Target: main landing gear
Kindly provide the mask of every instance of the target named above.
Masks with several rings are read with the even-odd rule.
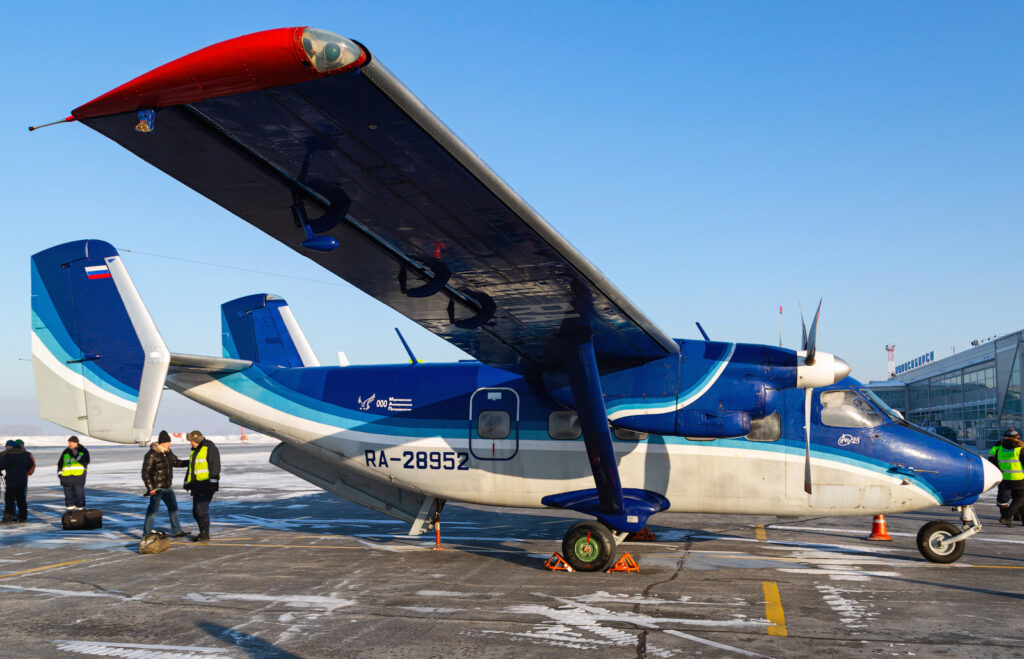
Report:
[[[611,566],[615,558],[617,542],[616,534],[607,526],[598,520],[588,520],[576,523],[568,530],[563,539],[562,545],[563,555],[574,570],[581,572],[602,572]]]
[[[941,520],[935,520],[924,525],[917,534],[917,543],[919,550],[924,557],[931,562],[944,564],[953,563],[961,557],[965,549],[965,540],[980,531],[982,526],[975,513],[972,505],[952,508],[961,515],[962,528],[958,528],[955,524]]]

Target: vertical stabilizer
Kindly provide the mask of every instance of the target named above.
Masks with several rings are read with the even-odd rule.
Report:
[[[169,364],[169,352],[114,247],[100,240],[82,240],[53,247],[31,257],[32,301],[32,349],[34,373],[41,417],[85,435],[119,443],[142,443],[149,442]]]
[[[256,363],[286,367],[302,367],[321,366],[285,300],[277,296],[268,294],[255,294],[236,299],[222,304],[223,357],[248,360]]]

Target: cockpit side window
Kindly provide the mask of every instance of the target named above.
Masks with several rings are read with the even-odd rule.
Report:
[[[761,419],[752,419],[750,432],[746,436],[747,440],[764,442],[777,441],[781,436],[781,417],[777,411]]]
[[[883,416],[876,410],[863,398],[852,390],[823,391],[820,396],[821,404],[821,424],[832,427],[853,428],[864,428],[875,427],[883,422]]]

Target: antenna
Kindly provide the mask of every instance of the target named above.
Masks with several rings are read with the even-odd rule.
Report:
[[[416,358],[414,354],[397,326],[395,330],[401,342],[404,347],[410,358],[410,362],[415,365],[415,364],[420,363]]]
[[[779,307],[779,347],[782,348],[783,346],[783,335],[782,314],[783,312],[781,304]]]

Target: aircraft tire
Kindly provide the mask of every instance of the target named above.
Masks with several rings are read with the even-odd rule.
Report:
[[[616,547],[612,533],[603,523],[594,520],[579,522],[570,527],[563,539],[562,546],[564,557],[574,570],[581,572],[596,572],[606,570],[614,560]]]
[[[961,557],[964,552],[966,542],[962,540],[944,548],[939,547],[938,542],[945,539],[959,534],[962,530],[950,522],[939,520],[935,520],[924,525],[917,534],[917,545],[920,552],[928,561],[943,564],[953,563]]]

